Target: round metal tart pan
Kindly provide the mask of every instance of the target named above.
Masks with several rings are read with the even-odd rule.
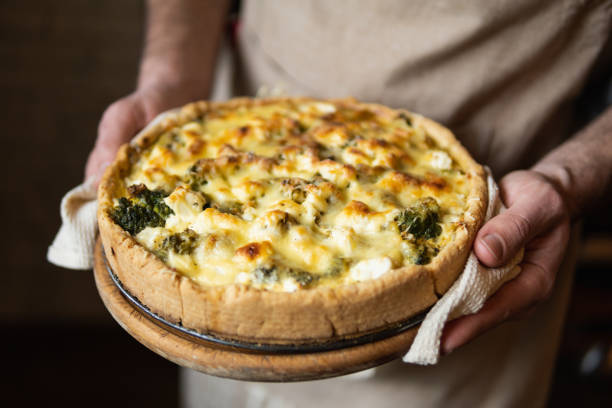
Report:
[[[269,344],[244,342],[201,333],[167,321],[152,312],[125,289],[107,264],[100,240],[95,249],[94,275],[98,291],[106,307],[114,318],[127,332],[144,345],[161,356],[179,365],[217,376],[250,381],[303,381],[344,375],[376,366],[402,356],[408,350],[426,312],[385,330],[349,339],[307,344]]]

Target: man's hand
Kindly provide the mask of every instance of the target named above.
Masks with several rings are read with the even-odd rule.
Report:
[[[192,97],[188,91],[183,91],[184,87],[165,85],[141,89],[111,104],[104,113],[98,127],[98,134],[94,148],[90,154],[86,167],[86,179],[93,179],[96,184],[101,177],[104,170],[113,160],[120,146],[128,141],[158,114],[169,109],[189,102]]]
[[[214,63],[221,39],[230,1],[224,0],[207,1],[199,0],[148,0],[146,39],[136,91],[110,105],[103,115],[98,131],[98,135],[94,148],[89,157],[86,169],[86,179],[91,178],[98,182],[104,169],[114,158],[119,146],[131,138],[158,114],[166,110],[183,105],[191,101],[208,98],[212,86]]]
[[[499,267],[507,262],[524,246],[525,252],[520,274],[514,279],[506,284],[486,302],[483,308],[478,313],[459,318],[447,324],[443,334],[441,346],[442,353],[448,353],[506,320],[521,317],[550,295],[554,284],[557,271],[563,258],[569,237],[570,225],[570,214],[565,200],[552,182],[544,175],[535,171],[518,171],[509,174],[500,181],[501,196],[508,210],[493,218],[482,227],[477,236],[474,245],[474,251],[480,262],[489,267]]]

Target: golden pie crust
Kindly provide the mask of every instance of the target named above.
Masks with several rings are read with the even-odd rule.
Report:
[[[469,190],[465,215],[453,241],[445,246],[428,265],[412,265],[395,269],[375,279],[337,286],[321,285],[292,292],[269,291],[242,284],[233,284],[222,286],[204,286],[179,273],[146,249],[111,219],[108,212],[114,205],[113,199],[124,189],[124,180],[141,151],[154,143],[157,137],[170,128],[185,123],[216,109],[230,109],[282,102],[289,99],[258,99],[240,98],[221,103],[197,102],[167,114],[155,124],[149,127],[130,143],[121,147],[114,162],[106,171],[100,185],[98,195],[98,221],[101,238],[108,262],[124,287],[154,313],[169,321],[200,332],[243,341],[266,343],[311,343],[358,336],[387,328],[418,314],[434,304],[450,287],[462,270],[470,250],[473,239],[484,218],[487,204],[487,187],[484,169],[476,163],[448,129],[431,120],[407,111],[395,110],[379,105],[362,103],[353,99],[331,100],[326,102],[368,110],[384,115],[403,113],[416,125],[421,126],[435,142],[445,150],[467,175]],[[314,101],[306,98],[292,98],[293,101]]]

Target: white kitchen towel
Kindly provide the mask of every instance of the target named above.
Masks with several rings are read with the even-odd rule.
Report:
[[[69,191],[62,199],[60,209],[62,224],[52,244],[48,249],[47,256],[48,261],[56,265],[67,268],[87,270],[93,268],[93,253],[97,228],[96,209],[97,211],[96,190],[92,182],[86,182]]]
[[[523,252],[521,249],[508,264],[500,268],[489,268],[482,265],[478,260],[475,254],[471,251],[462,273],[447,292],[438,301],[426,315],[409,350],[403,357],[404,362],[423,365],[436,364],[440,356],[440,343],[442,332],[446,322],[455,318],[474,313],[480,310],[486,301],[501,285],[517,276],[520,271],[519,263],[522,259]],[[505,210],[499,195],[499,189],[493,178],[489,169],[487,168],[487,180],[489,196],[485,221]]]
[[[446,322],[457,317],[477,312],[488,298],[505,282],[515,277],[521,269],[517,266],[521,259],[522,253],[517,255],[509,264],[501,268],[487,268],[480,264],[472,251],[467,261],[463,272],[455,283],[427,314],[410,349],[402,360],[406,362],[424,365],[437,363],[439,358],[440,338]],[[48,262],[67,268],[87,270],[93,268],[93,251],[97,232],[96,213],[96,191],[92,183],[86,182],[71,190],[62,198],[61,209],[62,225],[47,253]],[[504,209],[499,196],[498,188],[489,170],[487,179],[489,194],[486,221]],[[373,370],[367,370],[358,374],[354,378],[366,378],[372,375]]]

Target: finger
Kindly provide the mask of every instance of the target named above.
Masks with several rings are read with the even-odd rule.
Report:
[[[101,177],[104,170],[113,160],[119,147],[126,142],[138,132],[145,124],[145,117],[139,104],[128,98],[126,98],[110,106],[103,115],[98,130],[98,135],[95,146],[90,155],[86,167],[86,179],[90,180],[97,183]]]
[[[524,176],[518,180],[502,181],[502,188],[505,187],[506,203],[510,205],[506,211],[494,217],[482,227],[477,235],[474,245],[474,251],[481,262],[490,267],[498,267],[508,262],[520,249],[527,241],[549,229],[556,223],[564,212],[562,199],[552,186],[538,177],[532,175]],[[511,183],[518,183],[522,186],[518,188]]]
[[[555,276],[567,244],[569,233],[569,228],[567,224],[562,224],[546,235],[533,241],[527,246],[521,272],[516,278],[505,284],[488,300],[480,311],[474,314],[461,317],[447,324],[444,330],[441,342],[441,353],[446,354],[506,320],[510,318],[517,318],[522,315],[528,314],[535,305],[545,299],[550,295],[554,282]]]

